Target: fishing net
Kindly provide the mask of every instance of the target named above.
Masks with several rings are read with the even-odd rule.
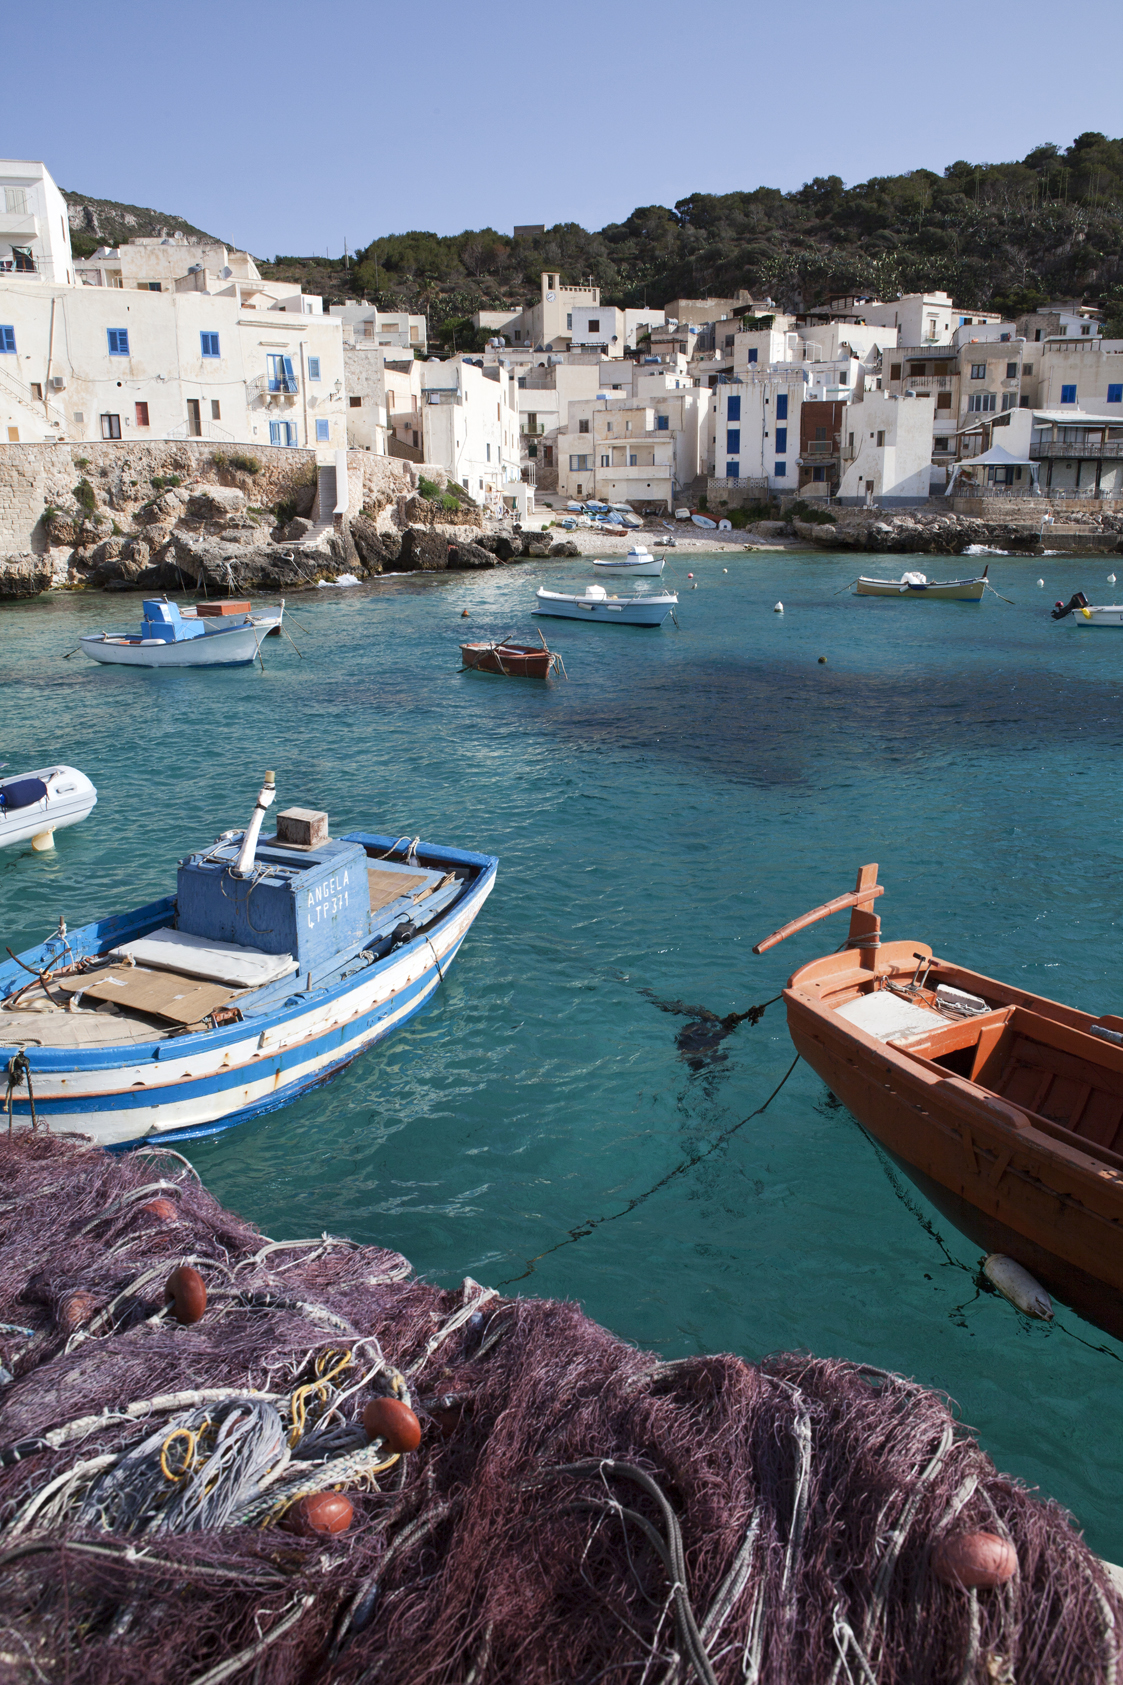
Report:
[[[34,1132],[0,1143],[0,1681],[106,1685],[219,1685],[220,1681],[481,1685],[497,1681],[671,1685],[675,1681],[861,1685],[892,1681],[1043,1685],[1115,1681],[1123,1605],[1065,1513],[1000,1475],[938,1396],[892,1374],[792,1354],[754,1366],[728,1355],[663,1362],[614,1338],[568,1303],[502,1298],[470,1280],[451,1292],[417,1281],[400,1255],[330,1237],[275,1244],[216,1204],[181,1157],[165,1149],[113,1158],[76,1140]],[[932,1570],[942,1542],[984,1531],[1015,1547],[1018,1573],[991,1590],[944,1583]],[[368,1438],[363,1414],[411,1404],[423,1427],[419,1447],[397,1455],[392,1432]],[[180,1323],[164,1284],[183,1265],[208,1289],[202,1319]],[[345,1531],[307,1534],[300,1517],[323,1494],[344,1493],[353,1509]]]

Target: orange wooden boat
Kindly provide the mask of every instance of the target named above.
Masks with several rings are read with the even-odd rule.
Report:
[[[926,943],[911,941],[882,942],[873,900],[882,894],[875,864],[861,867],[856,889],[786,925],[753,949],[758,954],[835,910],[852,909],[847,948],[800,967],[784,990],[790,1034],[800,1055],[948,1220],[989,1253],[1006,1254],[1096,1326],[1123,1339],[1123,1017],[1089,1015],[935,957]]]
[[[555,671],[563,671],[560,655],[550,651],[543,640],[541,647],[521,645],[503,641],[496,643],[472,643],[460,645],[463,667],[508,676],[545,678]]]

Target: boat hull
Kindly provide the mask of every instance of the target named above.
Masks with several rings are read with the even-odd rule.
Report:
[[[619,558],[612,560],[595,560],[593,566],[597,573],[643,577],[658,576],[662,574],[665,563],[665,557],[649,557],[639,562],[632,562],[625,558]]]
[[[146,668],[177,668],[245,665],[255,661],[265,630],[252,624],[207,631],[203,635],[169,643],[131,641],[105,634],[82,636],[79,644],[85,654],[98,663]]]
[[[856,583],[855,594],[869,596],[901,597],[945,601],[981,601],[986,587],[986,581],[982,579],[960,581],[932,582],[921,585],[872,579],[862,577]]]
[[[48,796],[27,807],[8,810],[0,807],[0,848],[21,844],[55,830],[75,825],[86,819],[98,800],[96,788],[88,778],[76,769],[65,765],[21,774],[21,778],[39,779],[47,785]],[[14,778],[2,782],[13,783]]]
[[[573,597],[539,590],[535,615],[565,618],[605,624],[624,624],[649,627],[661,626],[677,603],[677,595],[667,593],[623,599]]]
[[[1109,605],[1097,606],[1089,605],[1075,611],[1072,616],[1074,625],[1078,627],[1091,628],[1123,628],[1123,606]]]
[[[987,1252],[999,1251],[1015,1259],[1059,1299],[1118,1339],[1123,1334],[1123,1172],[1106,1167],[1102,1159],[1062,1145],[1036,1127],[1033,1115],[954,1073],[921,1064],[895,1048],[863,1034],[823,1006],[814,985],[854,960],[839,954],[796,972],[785,991],[790,1034],[798,1052],[858,1121],[949,1222]],[[943,967],[956,986],[988,999],[1029,1006],[1066,1028],[1086,1030],[1090,1016],[1021,992],[971,972]],[[924,943],[892,943],[882,947],[879,972],[897,960],[902,977],[911,977]]]
[[[209,1134],[289,1104],[302,1093],[325,1082],[423,1008],[441,982],[495,883],[497,862],[491,857],[423,846],[420,852],[435,863],[474,866],[479,873],[463,896],[425,932],[381,960],[336,985],[288,997],[298,1002],[217,1030],[145,1043],[115,1044],[75,1051],[68,1048],[27,1048],[38,1124],[84,1134],[105,1147],[123,1147],[151,1140],[171,1141]],[[11,1094],[14,1128],[31,1127],[31,1107],[25,1089]],[[146,928],[159,927],[172,907],[162,901],[136,915]],[[120,942],[126,920],[106,921],[103,946]],[[49,964],[47,949],[23,956],[26,963]],[[395,839],[357,836],[366,845],[392,847]],[[0,1049],[4,1064],[17,1048]]]
[[[548,678],[556,659],[549,650],[527,646],[495,645],[468,645],[459,646],[464,668],[510,677]]]

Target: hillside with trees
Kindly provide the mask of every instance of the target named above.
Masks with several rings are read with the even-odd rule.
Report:
[[[788,309],[807,308],[849,291],[891,297],[900,291],[943,288],[965,307],[1021,311],[1059,295],[1102,299],[1123,335],[1123,140],[1087,132],[1066,149],[1043,143],[1017,163],[954,162],[940,172],[919,170],[847,187],[838,176],[822,176],[789,193],[765,187],[719,195],[697,193],[668,206],[639,207],[624,221],[591,233],[573,222],[555,225],[539,236],[517,239],[487,228],[445,237],[422,231],[380,236],[358,252],[346,271],[341,260],[279,258],[265,269],[270,276],[298,279],[333,303],[348,297],[365,299],[385,309],[428,310],[433,335],[465,346],[469,319],[475,310],[521,305],[537,298],[541,269],[557,269],[565,281],[593,280],[607,303],[660,305],[677,296],[730,296],[743,287]]]

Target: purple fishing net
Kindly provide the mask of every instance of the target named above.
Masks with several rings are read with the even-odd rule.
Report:
[[[0,1390],[0,1680],[99,1685],[219,1685],[220,1680],[405,1685],[718,1682],[1105,1685],[1116,1679],[1123,1604],[1063,1510],[1002,1477],[938,1396],[896,1376],[801,1355],[753,1366],[729,1355],[665,1363],[614,1338],[568,1303],[502,1298],[469,1281],[452,1293],[417,1282],[398,1254],[327,1237],[278,1248],[214,1202],[179,1156],[159,1149],[115,1159],[74,1139],[35,1133],[0,1141],[0,1361],[11,1378]],[[970,1591],[935,1578],[931,1558],[940,1541],[984,1530],[1017,1550],[1018,1574],[996,1589]],[[395,1461],[357,1426],[372,1397],[409,1397],[424,1429],[418,1450]],[[303,1489],[347,1491],[354,1513],[346,1532],[305,1538],[288,1529]],[[181,1327],[163,1305],[166,1277],[185,1261],[206,1281],[209,1302],[201,1321]]]

